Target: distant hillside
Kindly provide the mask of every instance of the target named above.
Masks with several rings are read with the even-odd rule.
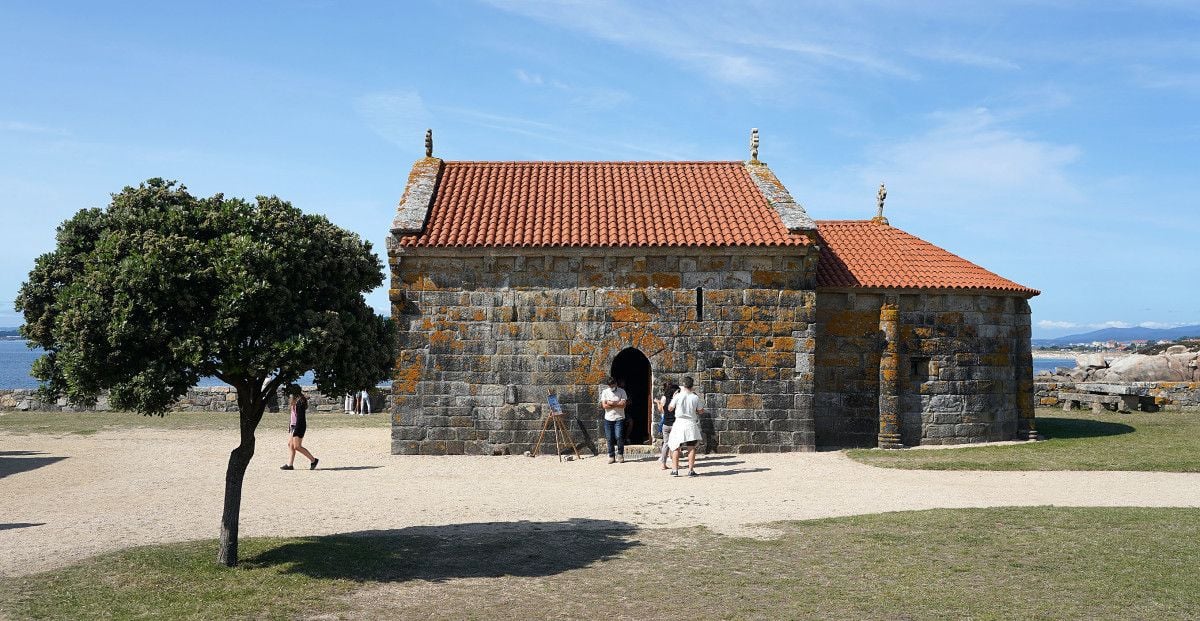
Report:
[[[20,337],[18,328],[0,328],[0,338],[7,338]]]
[[[1200,337],[1200,325],[1193,325],[1162,329],[1136,327],[1126,328],[1108,328],[1080,334],[1047,339],[1036,339],[1032,341],[1035,346],[1066,345],[1081,343],[1090,343],[1094,341],[1114,341],[1125,342],[1135,340],[1171,340],[1188,337]]]

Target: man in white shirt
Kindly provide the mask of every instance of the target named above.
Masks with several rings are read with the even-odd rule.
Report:
[[[608,387],[601,391],[599,401],[605,412],[604,417],[604,429],[608,447],[609,459],[610,464],[619,461],[623,463],[624,441],[623,435],[625,414],[624,409],[627,403],[627,393],[619,387],[616,379],[610,376],[604,380]]]
[[[673,457],[673,468],[670,473],[673,477],[678,475],[681,445],[689,447],[688,462],[689,469],[688,476],[698,476],[694,469],[697,446],[702,437],[699,416],[704,410],[703,405],[698,396],[693,392],[694,380],[691,376],[683,378],[683,386],[673,397],[667,409],[675,414],[675,421],[667,441]]]

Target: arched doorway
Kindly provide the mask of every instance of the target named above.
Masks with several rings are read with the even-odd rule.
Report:
[[[624,426],[627,444],[644,444],[653,441],[651,429],[652,422],[651,411],[651,363],[642,352],[635,348],[625,348],[613,360],[610,373],[622,386],[628,395],[628,402],[625,409],[626,421]]]

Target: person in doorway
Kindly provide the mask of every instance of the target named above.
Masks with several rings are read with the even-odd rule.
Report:
[[[675,418],[668,441],[673,458],[672,476],[678,476],[681,447],[688,446],[688,476],[697,476],[695,469],[696,448],[702,437],[699,417],[704,411],[703,405],[697,395],[693,392],[694,380],[690,376],[684,378],[682,387],[674,396],[666,409],[673,413]]]
[[[674,412],[668,411],[667,407],[672,401],[674,396],[680,388],[667,379],[662,386],[662,393],[654,402],[661,416],[660,425],[662,444],[659,462],[662,470],[668,470],[667,462],[670,451],[668,444],[668,439],[674,424],[675,418]]]
[[[610,376],[604,380],[607,387],[601,391],[599,402],[604,410],[604,430],[608,447],[609,463],[624,462],[624,427],[625,413],[624,409],[627,404],[628,398],[626,392],[620,388],[616,379]]]
[[[308,400],[298,386],[292,386],[290,391],[290,420],[288,444],[288,463],[280,467],[284,470],[293,470],[295,456],[297,451],[310,460],[310,471],[318,466],[319,459],[314,456],[302,444],[306,429],[306,415]]]

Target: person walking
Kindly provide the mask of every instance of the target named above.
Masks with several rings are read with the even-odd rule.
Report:
[[[360,416],[364,415],[371,414],[371,410],[370,395],[368,390],[364,389],[358,392],[359,406],[358,413]]]
[[[674,412],[668,411],[667,406],[671,401],[680,388],[667,379],[662,386],[662,393],[655,402],[661,417],[660,427],[662,439],[662,443],[659,462],[662,470],[668,470],[667,462],[670,451],[668,444],[668,439],[674,424],[675,418]]]
[[[624,426],[625,414],[624,410],[628,399],[626,392],[618,386],[617,380],[610,375],[604,380],[607,387],[601,391],[599,401],[604,410],[604,431],[608,447],[609,463],[624,462]]]
[[[288,463],[280,467],[284,470],[293,470],[295,456],[297,451],[310,460],[310,471],[318,466],[319,459],[314,456],[302,444],[306,429],[306,415],[308,400],[298,386],[293,386],[290,391],[290,420],[288,446]]]
[[[705,411],[699,397],[693,392],[694,380],[689,376],[684,378],[682,387],[674,396],[666,409],[675,414],[675,419],[668,442],[673,455],[673,468],[670,473],[673,477],[678,475],[681,446],[688,446],[688,476],[697,476],[695,469],[696,448],[702,437],[699,416]]]

